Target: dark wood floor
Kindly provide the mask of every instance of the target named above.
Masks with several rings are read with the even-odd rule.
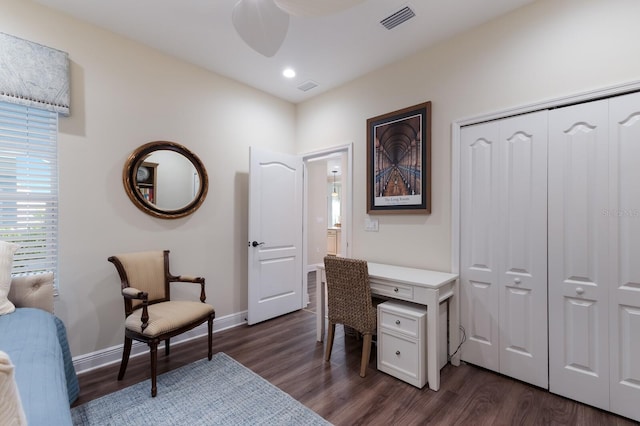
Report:
[[[224,352],[269,381],[335,425],[412,425],[423,424],[446,425],[634,425],[631,421],[555,395],[540,389],[470,365],[455,367],[448,365],[442,370],[441,388],[438,392],[414,387],[376,370],[375,347],[366,378],[359,378],[361,342],[354,337],[344,335],[342,328],[338,325],[331,363],[323,362],[323,346],[315,340],[315,315],[307,310],[302,310],[252,326],[242,326],[214,334],[214,352]],[[148,355],[131,358],[125,379],[119,383],[116,378],[119,365],[106,366],[80,375],[80,396],[77,405],[147,379],[149,374]],[[169,358],[164,358],[164,351],[159,351],[159,373],[165,372],[206,357],[206,339],[201,338],[173,347]]]

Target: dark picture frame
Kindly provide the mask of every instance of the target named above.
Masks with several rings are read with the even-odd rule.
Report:
[[[431,214],[431,101],[367,119],[367,214]]]

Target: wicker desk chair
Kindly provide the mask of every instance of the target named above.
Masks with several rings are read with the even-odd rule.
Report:
[[[361,260],[328,256],[324,258],[328,298],[328,314],[329,322],[325,360],[330,360],[334,337],[336,324],[341,324],[352,328],[363,335],[363,341],[360,376],[365,377],[371,351],[372,338],[376,331],[377,321],[377,312],[372,300],[368,271],[367,261]]]
[[[212,327],[215,316],[214,307],[205,303],[205,279],[201,277],[175,276],[169,273],[169,250],[122,254],[109,257],[108,260],[115,265],[121,280],[121,293],[124,298],[125,316],[125,336],[122,360],[117,380],[122,380],[126,371],[133,340],[147,343],[150,348],[151,367],[152,397],[157,396],[157,349],[159,342],[165,341],[165,356],[169,355],[171,338],[190,330],[203,323],[208,321],[208,359],[212,360]],[[184,282],[200,284],[200,302],[192,301],[170,301],[170,282]]]

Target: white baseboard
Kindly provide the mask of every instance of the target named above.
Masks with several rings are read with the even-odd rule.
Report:
[[[122,344],[86,354],[73,357],[73,362],[75,369],[78,374],[111,364],[121,362],[123,346]],[[247,311],[242,312],[215,319],[213,325],[213,332],[216,333],[226,329],[232,328],[247,323]],[[171,340],[171,347],[207,335],[207,322]],[[149,353],[148,345],[141,342],[134,341],[132,347],[130,358]]]

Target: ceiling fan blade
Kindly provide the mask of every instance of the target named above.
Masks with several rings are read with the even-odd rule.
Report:
[[[334,14],[343,11],[365,1],[366,0],[275,0],[275,4],[283,10],[291,15],[298,16],[321,16]]]
[[[273,0],[241,0],[233,7],[232,18],[233,24],[237,32],[244,41],[253,49],[259,53],[267,57],[272,57],[280,48],[287,34],[289,25],[289,15],[278,7]]]

